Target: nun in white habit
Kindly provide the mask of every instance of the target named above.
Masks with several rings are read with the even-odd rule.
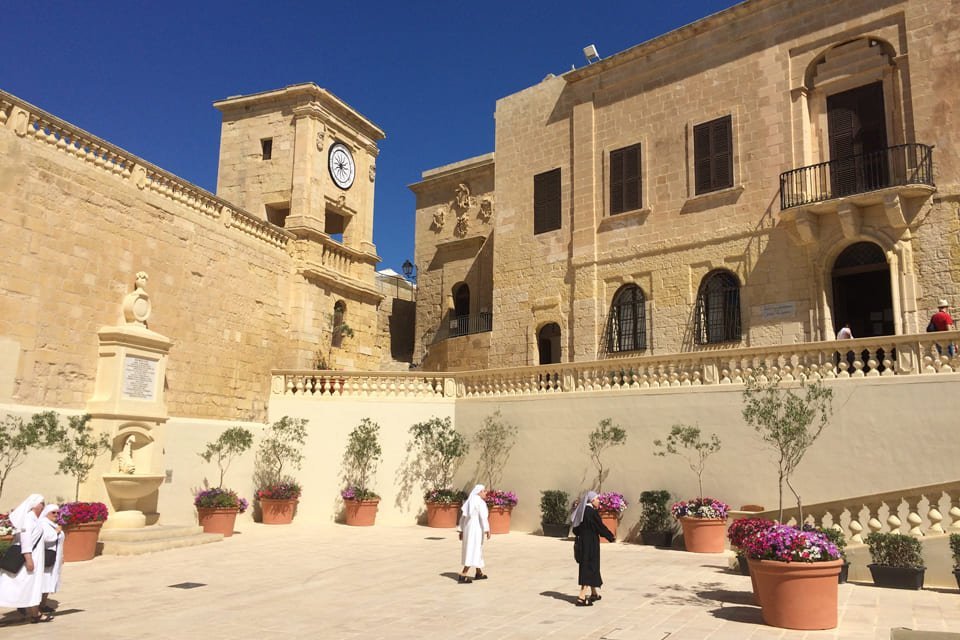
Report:
[[[42,598],[44,559],[42,539],[43,531],[39,521],[39,516],[44,506],[44,498],[38,494],[33,494],[9,514],[10,521],[15,530],[14,544],[19,544],[24,556],[24,565],[16,575],[0,570],[0,607],[16,608],[33,622],[47,621],[53,618],[42,615],[38,608]]]
[[[487,575],[482,570],[484,563],[482,549],[484,538],[489,539],[490,535],[490,530],[488,518],[488,508],[485,501],[486,493],[484,485],[477,484],[461,507],[461,516],[459,525],[462,544],[462,560],[463,568],[457,582],[464,584],[469,584],[475,579],[486,579]],[[475,567],[475,576],[471,579],[469,572],[470,567]]]
[[[46,604],[49,593],[56,593],[59,589],[61,581],[61,573],[63,562],[63,544],[65,536],[60,525],[56,521],[59,509],[57,504],[48,504],[42,511],[39,520],[43,533],[43,545],[45,552],[45,564],[42,581],[42,598],[39,609],[43,613],[52,613],[53,609]],[[51,550],[56,560],[50,565],[46,567],[46,558]]]

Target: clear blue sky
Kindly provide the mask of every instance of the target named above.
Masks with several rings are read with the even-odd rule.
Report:
[[[216,189],[220,115],[211,105],[214,100],[311,81],[327,88],[386,131],[378,160],[375,208],[375,241],[385,266],[399,271],[404,260],[413,256],[414,197],[405,185],[418,181],[423,170],[493,151],[495,100],[538,83],[548,73],[558,74],[585,64],[581,49],[592,42],[603,58],[732,5],[734,0],[614,1],[545,2],[485,0],[469,2],[194,1],[130,2],[5,2],[1,13],[4,26],[0,60],[0,87],[212,192]]]

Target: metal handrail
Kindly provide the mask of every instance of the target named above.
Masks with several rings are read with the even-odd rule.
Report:
[[[453,316],[452,314],[449,320],[449,326],[448,337],[456,337],[478,333],[492,331],[492,318],[493,314],[490,312],[482,312],[473,315]]]
[[[934,186],[933,175],[932,146],[915,143],[892,146],[879,151],[845,157],[787,171],[780,175],[781,210],[895,186],[918,184]]]

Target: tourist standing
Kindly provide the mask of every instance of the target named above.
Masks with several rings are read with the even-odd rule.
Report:
[[[601,536],[614,543],[615,537],[603,523],[599,515],[599,498],[596,492],[588,491],[579,500],[570,517],[575,537],[574,556],[579,565],[578,583],[581,588],[576,602],[577,606],[591,606],[596,601],[602,600],[599,590],[602,585],[600,570],[600,546],[599,537]],[[590,595],[586,595],[589,587]]]
[[[472,583],[474,579],[480,580],[488,577],[482,570],[485,567],[482,550],[484,539],[490,539],[490,530],[488,518],[488,508],[485,501],[487,493],[483,484],[477,484],[473,489],[461,508],[460,529],[459,537],[462,542],[462,563],[463,567],[458,579],[459,583],[466,584]],[[472,579],[468,573],[471,567],[475,568],[475,575]]]
[[[954,328],[954,321],[948,311],[949,305],[947,299],[940,299],[938,302],[938,311],[933,314],[927,327],[927,332],[933,332],[948,331]],[[948,356],[951,357],[955,354],[955,347],[952,343],[948,345]],[[942,353],[941,345],[937,343],[936,347],[938,352]]]
[[[49,593],[56,593],[59,589],[61,581],[61,573],[63,562],[63,544],[65,536],[61,526],[56,522],[59,511],[58,505],[48,504],[41,513],[40,522],[43,532],[43,542],[45,558],[43,576],[43,594],[39,608],[42,613],[52,613],[54,609],[47,604]]]
[[[839,340],[844,340],[853,339],[853,335],[849,323],[844,323],[842,327],[838,333],[836,339]]]
[[[39,516],[44,506],[44,498],[38,494],[32,494],[8,515],[15,532],[13,544],[19,544],[24,558],[24,564],[16,574],[0,570],[0,606],[16,608],[32,622],[44,622],[52,620],[51,616],[41,613],[38,608],[42,598],[44,559],[42,540],[43,532],[39,522]]]

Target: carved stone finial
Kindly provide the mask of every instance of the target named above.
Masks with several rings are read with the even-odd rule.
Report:
[[[128,324],[135,324],[145,327],[151,312],[151,307],[149,296],[144,289],[148,279],[148,273],[141,271],[136,273],[135,282],[135,290],[124,297],[122,304],[122,312],[123,320]]]

